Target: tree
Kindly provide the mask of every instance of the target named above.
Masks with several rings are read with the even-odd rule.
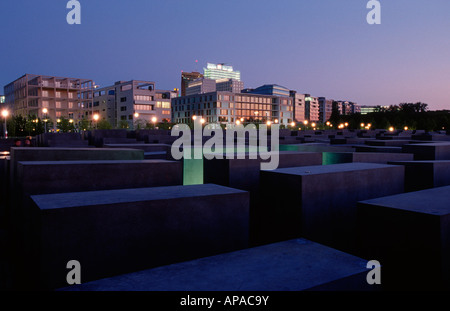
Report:
[[[109,121],[105,120],[100,120],[97,125],[97,128],[100,129],[111,129],[113,128]]]
[[[86,119],[82,119],[79,123],[79,130],[82,131],[86,131],[91,129],[91,127],[90,122]]]
[[[65,133],[70,132],[75,130],[75,127],[72,121],[71,123],[70,120],[64,117],[61,117],[59,120],[58,124],[57,122],[57,127],[61,132]]]
[[[123,120],[121,120],[118,124],[117,128],[118,127],[120,129],[128,129],[129,127],[129,123],[127,121]]]

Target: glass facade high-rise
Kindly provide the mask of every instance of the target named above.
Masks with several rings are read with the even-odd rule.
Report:
[[[240,81],[241,79],[240,71],[235,71],[232,66],[227,65],[223,64],[217,64],[207,63],[207,67],[205,68],[204,69],[204,76],[205,78],[217,80],[222,79],[232,79]]]

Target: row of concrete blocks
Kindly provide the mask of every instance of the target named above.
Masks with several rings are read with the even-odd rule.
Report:
[[[61,233],[62,232],[56,231],[51,231],[56,229],[51,229],[46,236],[49,240],[41,240],[41,242],[38,241],[37,243],[31,243],[30,246],[43,245],[48,245],[46,246],[51,248],[50,249],[50,250],[47,249],[46,251],[40,250],[42,251],[40,252],[44,252],[44,256],[46,253],[50,258],[46,259],[41,262],[43,268],[37,270],[41,272],[41,280],[46,280],[46,282],[50,282],[51,285],[52,283],[53,282],[48,279],[50,278],[49,273],[52,275],[51,271],[52,268],[47,268],[51,270],[47,270],[45,268],[45,262],[51,262],[51,258],[56,258],[59,256],[54,256],[55,249],[57,253],[58,251],[56,250],[61,249],[58,247],[62,245],[66,245],[66,248],[70,248],[71,239],[76,239],[76,237],[71,238],[67,239],[68,240],[63,243],[62,241],[57,242],[60,244],[53,244],[53,247],[57,247],[55,248],[50,247],[50,244],[51,246],[53,242],[52,242],[56,234],[57,235]],[[313,155],[312,159],[310,154],[308,155],[310,160],[306,160],[309,158],[307,157],[300,157],[295,157],[292,152],[291,155],[291,162],[290,162],[286,160],[279,161],[281,162],[288,166],[305,165],[311,164],[320,165],[320,161],[316,160],[318,159],[320,160],[321,159],[316,157],[315,160]],[[274,225],[277,226],[276,221],[274,221],[278,219],[272,217],[274,216],[270,214],[273,213],[273,210],[269,210],[267,214],[264,210],[257,210],[257,211],[253,211],[254,214],[256,212],[256,215],[260,216],[262,218],[255,218],[262,221],[263,222],[259,221],[259,225],[264,224],[264,220],[270,218],[268,219],[272,218],[273,222],[271,220],[268,225],[269,225],[268,229],[270,230]],[[77,208],[75,208],[76,203],[75,205],[69,206],[63,207],[65,206],[59,206],[63,209],[59,210],[58,211],[63,214],[61,215],[66,215],[66,213],[76,213],[73,215],[78,215],[76,214],[81,213],[81,209]],[[51,228],[51,226],[50,225],[46,225],[43,227],[39,227],[42,226],[42,222],[40,225],[35,223],[34,224],[32,218],[30,224],[29,228],[37,228],[38,232],[42,233],[43,228]],[[100,211],[101,209],[100,207],[98,210],[94,203],[94,207],[92,206],[92,202],[89,203],[89,199],[84,203],[89,205],[92,213],[98,217],[100,217],[100,218],[94,218],[97,219],[101,219],[101,216],[102,213],[98,214],[97,214],[96,210]],[[140,266],[136,264],[135,265],[128,263],[129,264],[120,265],[120,267],[115,267],[107,266],[110,267],[106,270],[111,271],[116,271],[116,273],[121,272],[113,269],[119,269],[121,268],[126,269],[126,267],[136,267]],[[80,223],[83,225],[83,221],[82,221],[74,226],[77,228],[72,229],[76,231],[73,231],[69,230],[67,234],[71,236],[76,232],[83,231],[83,229],[82,225],[80,226]],[[99,196],[103,197],[114,196],[114,194],[110,192],[101,194],[97,193],[97,194],[92,193],[91,199],[92,199],[98,195]],[[78,240],[77,244],[78,242],[82,244],[89,240],[90,233],[90,229],[85,232],[85,239],[81,239],[84,241]],[[65,193],[64,195],[60,195],[59,199],[57,198],[55,202],[60,203],[64,202],[68,198]],[[45,220],[42,218],[45,213],[45,211],[50,210],[54,211],[53,210],[53,208],[50,208],[46,207],[48,208],[39,209],[39,213],[41,214],[41,221]],[[246,217],[245,214],[245,207],[244,209],[240,209],[240,212],[234,217],[237,217],[241,219]],[[234,167],[236,168],[235,173],[228,175],[230,176],[234,175],[236,179],[236,177],[239,173],[239,162],[233,162],[238,165]],[[48,218],[50,223],[55,222],[57,223],[60,216],[53,216],[57,218]],[[12,156],[13,163],[18,160],[18,159],[17,155],[13,149]],[[219,239],[216,239],[216,243],[219,240],[223,247],[223,243],[227,244],[226,243],[226,238],[224,241],[223,237]],[[237,235],[241,237],[241,242],[243,241],[242,238],[245,240],[245,234],[241,232]],[[59,229],[57,230],[64,230],[65,226],[58,225],[54,225]],[[107,256],[108,252],[107,250],[100,253],[98,258],[102,258],[100,255],[102,254]],[[247,173],[244,174],[247,174],[247,181],[255,180],[257,180],[250,177]],[[385,195],[390,193],[388,192],[384,193],[380,193],[376,194],[376,196]],[[104,242],[106,246],[104,247],[111,247],[111,243],[108,243],[104,241],[101,242]],[[35,174],[38,174],[40,177],[42,174],[42,170],[40,174],[39,172],[39,168],[38,170],[35,170]],[[46,196],[43,202],[48,202],[51,198]],[[124,245],[122,244],[127,244],[125,241],[124,243],[119,243],[119,248],[124,247]],[[58,177],[58,174],[53,177],[49,178],[50,181],[53,180]],[[29,163],[29,167],[38,166],[37,164]],[[117,203],[117,202],[113,200],[108,202],[108,206],[113,203]],[[162,189],[162,187],[159,191],[163,193],[164,193],[168,190],[166,189]],[[184,190],[179,189],[174,193],[178,192],[182,193],[187,190]],[[126,202],[120,202],[122,203],[126,205],[127,205],[131,204],[125,199]],[[214,198],[210,204],[217,205]],[[196,189],[201,192],[205,192],[205,190],[206,189]],[[61,274],[56,278],[59,280],[61,280],[62,271]],[[84,194],[78,197],[81,201],[84,196]],[[297,224],[293,224],[293,226],[298,228],[299,223],[295,223]],[[238,187],[243,188],[246,186],[244,185],[237,185]],[[140,193],[143,191],[136,191],[138,192],[133,192],[134,195],[138,194],[136,193]],[[42,163],[43,167],[46,165],[51,164],[49,163]],[[220,252],[226,251],[227,249],[225,248],[223,248]],[[47,258],[46,256],[42,257],[43,255],[42,253],[41,254],[40,258]],[[246,170],[242,171],[241,169],[240,174],[242,175],[245,171]],[[111,234],[111,228],[109,228],[109,231],[107,230],[108,233]],[[93,225],[95,228],[95,222],[91,224],[91,228]],[[182,258],[177,260],[185,260],[186,258],[181,257]],[[25,164],[24,163],[21,163],[17,166],[21,166]],[[272,192],[276,193],[278,192],[273,190],[276,188],[272,189]],[[128,200],[130,200],[131,195],[128,195]],[[96,174],[92,174],[88,176],[96,176]],[[231,182],[232,183],[236,185],[236,184],[232,179]],[[201,206],[205,206],[204,203],[200,203]],[[85,208],[84,211],[88,211],[90,209]],[[222,228],[224,228],[221,226],[217,226],[219,227],[214,229]],[[116,200],[118,197],[122,197],[123,193],[121,196],[116,196]],[[126,256],[126,259],[129,260],[129,256]],[[312,161],[316,161],[318,162],[314,163],[310,162]],[[287,238],[288,236],[287,234],[283,239]],[[245,162],[241,162],[241,167],[244,163]],[[48,165],[47,170],[50,169],[50,165],[49,167]],[[191,194],[190,198],[191,200],[193,196]],[[60,164],[60,168],[65,166],[61,165]],[[109,150],[104,150],[102,151],[106,152]],[[285,155],[288,157],[285,159],[289,159],[288,155]],[[99,205],[105,205],[105,201],[104,203]],[[33,219],[38,219],[40,218],[38,217],[37,217]],[[240,231],[238,230],[232,230],[238,232]],[[313,166],[314,169],[318,166]],[[230,179],[228,179],[227,182],[230,182]],[[214,191],[211,192],[214,196]],[[103,244],[98,241],[96,242],[101,244]],[[34,202],[36,203],[35,199],[33,198]],[[72,217],[67,218],[71,220]],[[33,189],[29,186],[26,186],[31,188],[28,189]],[[295,161],[295,158],[299,159]],[[109,163],[105,163],[106,166]],[[12,165],[13,168],[16,165]],[[333,166],[328,167],[331,169],[332,167]],[[90,174],[87,171],[86,174]],[[78,176],[82,176],[84,174],[82,174]],[[188,189],[184,187],[183,187],[183,189]],[[151,219],[154,219],[152,215]],[[124,217],[120,217],[121,220]],[[32,233],[34,231],[32,231],[28,233]],[[314,240],[319,240],[315,238],[314,238]],[[99,271],[105,271],[100,269]],[[191,225],[195,223],[194,221]],[[222,235],[218,235],[220,236],[224,235],[223,234],[223,232]],[[89,279],[89,273],[88,275],[88,279]],[[207,191],[206,191],[207,194],[209,192]],[[67,242],[68,243],[70,244],[68,246]],[[71,163],[67,163],[65,164],[69,164]],[[396,181],[398,182],[398,178]],[[245,179],[243,182],[245,183]],[[302,210],[303,212],[303,208],[302,206]],[[160,208],[156,208],[157,210]],[[82,218],[81,220],[84,218],[80,216]],[[248,217],[247,215],[247,219],[248,221]],[[292,217],[288,217],[289,219]],[[59,246],[55,246],[55,245],[59,245]],[[173,247],[171,250],[173,251]],[[75,190],[75,187],[74,189],[71,190]],[[219,201],[223,202],[222,200]],[[29,236],[31,235],[26,234]],[[211,248],[207,248],[210,249],[211,251]],[[39,279],[39,276],[38,278],[35,279]],[[77,151],[80,152],[80,151],[81,150]],[[364,170],[365,169],[361,170],[364,171]],[[380,172],[380,171],[381,170],[377,171]],[[204,211],[201,212],[204,213]],[[59,213],[55,214],[58,215],[58,214]],[[285,227],[285,225],[282,226]],[[89,228],[89,227],[90,226],[86,227]],[[161,244],[158,245],[161,246]],[[229,250],[231,250],[232,249],[228,249]],[[108,256],[103,257],[104,258]],[[116,152],[118,151],[117,149]],[[94,189],[89,189],[92,190]],[[103,207],[106,208],[108,207]],[[87,217],[90,218],[92,217]],[[210,252],[209,255],[211,254]],[[178,253],[177,256],[179,255]],[[112,270],[107,270],[110,269]],[[122,271],[125,272],[127,271]]]
[[[262,197],[266,202],[255,211],[269,238],[282,241],[262,246],[138,272],[64,289],[69,290],[301,290],[312,289],[347,290],[368,289],[365,277],[368,259],[374,259],[382,263],[384,288],[397,290],[414,289],[437,289],[448,288],[450,277],[448,262],[450,258],[449,227],[450,208],[447,203],[450,186],[402,194],[402,166],[359,163],[324,166],[295,167],[261,172]],[[299,236],[304,237],[299,240],[284,241]]]

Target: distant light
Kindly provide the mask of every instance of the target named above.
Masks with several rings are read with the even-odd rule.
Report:
[[[236,124],[239,125],[241,123],[240,120],[236,120]]]
[[[279,122],[278,119],[275,119],[274,122],[277,123]]]
[[[61,121],[61,119],[57,119],[57,123],[60,123]]]
[[[150,120],[154,123],[156,123],[157,119],[158,118],[154,117]]]
[[[194,120],[196,120],[197,116],[195,115],[193,115],[192,118]]]
[[[269,127],[271,125],[271,121],[267,121],[266,123]]]
[[[2,110],[2,116],[5,118],[9,116],[9,111],[5,109],[6,110]]]
[[[394,131],[394,127],[390,126],[392,127],[389,127],[389,131],[392,132]]]
[[[349,123],[348,125],[348,122],[345,122],[344,126],[345,124],[345,127],[348,127]]]
[[[48,109],[47,108],[43,108],[43,110],[42,110],[45,115],[48,111]]]
[[[134,115],[137,119],[139,117],[139,113],[136,112]]]
[[[204,118],[201,118],[200,122],[203,124],[206,122]]]
[[[330,126],[331,123],[329,122],[331,121],[327,121],[326,124],[328,126]]]
[[[406,132],[408,130],[408,126],[405,126],[404,129]]]
[[[98,114],[94,114],[93,117],[94,120],[97,121],[98,121],[100,116]]]
[[[303,125],[307,125],[308,123],[308,121],[306,119],[303,123],[305,124]]]
[[[75,120],[71,119],[70,118],[69,123],[73,123],[74,121]]]
[[[363,123],[360,124],[361,127],[365,127],[365,124]]]
[[[311,125],[314,129],[316,127],[316,123],[313,122]]]
[[[293,127],[295,127],[296,123],[294,122],[292,122],[291,125]]]
[[[244,118],[241,118],[240,121],[243,122],[244,120]]]

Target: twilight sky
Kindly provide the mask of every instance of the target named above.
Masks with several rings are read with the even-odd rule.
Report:
[[[81,25],[67,25],[67,0],[1,0],[0,7],[1,48],[0,93],[5,85],[26,73],[93,79],[100,86],[112,85],[115,81],[136,79],[155,81],[158,89],[180,88],[180,71],[202,71],[207,62],[226,63],[239,70],[246,87],[255,87],[268,83],[275,83],[310,95],[355,101],[362,105],[386,105],[420,101],[428,103],[431,110],[450,109],[450,0],[380,0],[382,6],[381,25],[367,25],[367,0],[179,0],[81,0]]]

